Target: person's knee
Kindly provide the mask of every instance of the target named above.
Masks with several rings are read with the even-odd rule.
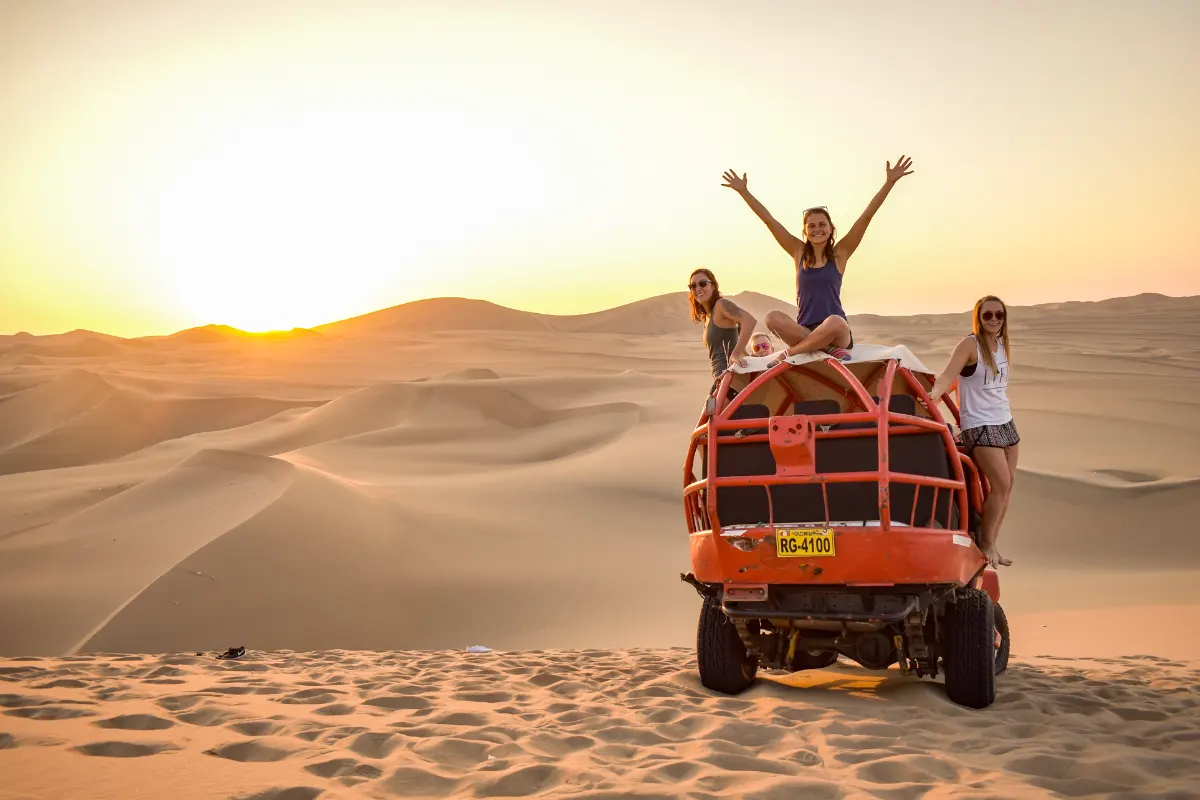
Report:
[[[850,328],[847,320],[840,316],[834,315],[829,317],[827,321],[830,327],[835,334],[839,334],[849,332]]]
[[[994,479],[989,479],[991,493],[996,495],[998,500],[1007,500],[1011,493],[1012,487],[1009,475],[1005,472],[996,476]]]
[[[773,330],[778,329],[781,325],[785,326],[792,321],[789,316],[778,310],[771,310],[765,315],[764,322],[767,327]]]

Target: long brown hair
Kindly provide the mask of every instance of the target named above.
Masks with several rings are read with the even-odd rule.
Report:
[[[979,299],[974,306],[973,319],[973,334],[981,346],[980,351],[986,366],[995,374],[997,370],[995,358],[984,332],[981,317],[982,309],[985,303],[990,302],[1000,303],[1005,315],[998,337],[1003,344],[1007,360],[1011,363],[1009,330],[1008,324],[1009,320],[1006,304],[999,298],[993,295],[988,295]]]
[[[802,219],[802,228],[806,229],[808,219],[813,214],[821,214],[825,216],[830,226],[830,237],[825,247],[825,255],[827,259],[835,254],[836,248],[836,229],[828,212],[824,207],[814,207],[804,211]],[[813,244],[805,238],[800,260],[801,268],[806,270],[811,267],[816,267],[815,261],[816,257],[815,248]]]
[[[692,322],[697,323],[702,322],[710,316],[710,309],[697,301],[692,290],[689,285],[688,296]],[[705,268],[701,268],[693,271],[689,277],[689,284],[696,275],[703,274],[712,284],[713,291],[712,296],[712,304],[714,308],[716,303],[721,297],[719,286],[715,277],[711,271]]]

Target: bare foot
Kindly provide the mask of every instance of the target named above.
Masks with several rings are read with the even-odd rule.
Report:
[[[993,544],[986,547],[982,547],[981,550],[989,565],[994,569],[1000,566],[1012,566],[1012,561],[1001,556]]]

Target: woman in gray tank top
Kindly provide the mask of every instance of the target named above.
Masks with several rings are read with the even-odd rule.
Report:
[[[988,295],[976,302],[973,314],[973,332],[958,343],[943,370],[935,380],[929,397],[936,403],[957,377],[959,383],[958,400],[962,425],[958,440],[978,465],[990,484],[990,491],[983,508],[979,546],[992,566],[1010,566],[1012,561],[1001,556],[995,545],[1008,508],[1016,472],[1020,439],[1011,412],[1007,395],[1010,364],[1006,305],[997,297]]]
[[[754,332],[757,322],[755,318],[728,299],[721,296],[718,284],[712,272],[706,269],[697,269],[690,275],[688,287],[691,318],[694,323],[704,323],[703,339],[708,351],[713,382],[710,394],[716,390],[720,378],[732,363],[740,364],[747,353],[746,346]]]

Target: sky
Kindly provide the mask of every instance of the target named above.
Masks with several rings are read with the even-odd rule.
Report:
[[[847,230],[883,183],[886,162],[907,154],[915,171],[895,185],[848,266],[842,296],[848,313],[909,314],[967,310],[984,293],[1017,305],[1158,292],[1176,296],[1200,293],[1200,5],[1185,0],[958,3],[651,0],[207,1],[14,2],[0,2],[0,333],[51,333],[83,328],[123,336],[160,334],[211,323],[256,330],[312,326],[431,296],[471,297],[542,313],[581,314],[684,288],[691,269],[712,268],[727,295],[747,289],[794,301],[792,262],[737,194],[721,186],[724,169],[747,173],[750,190],[795,234],[803,208],[826,204],[839,231]]]

